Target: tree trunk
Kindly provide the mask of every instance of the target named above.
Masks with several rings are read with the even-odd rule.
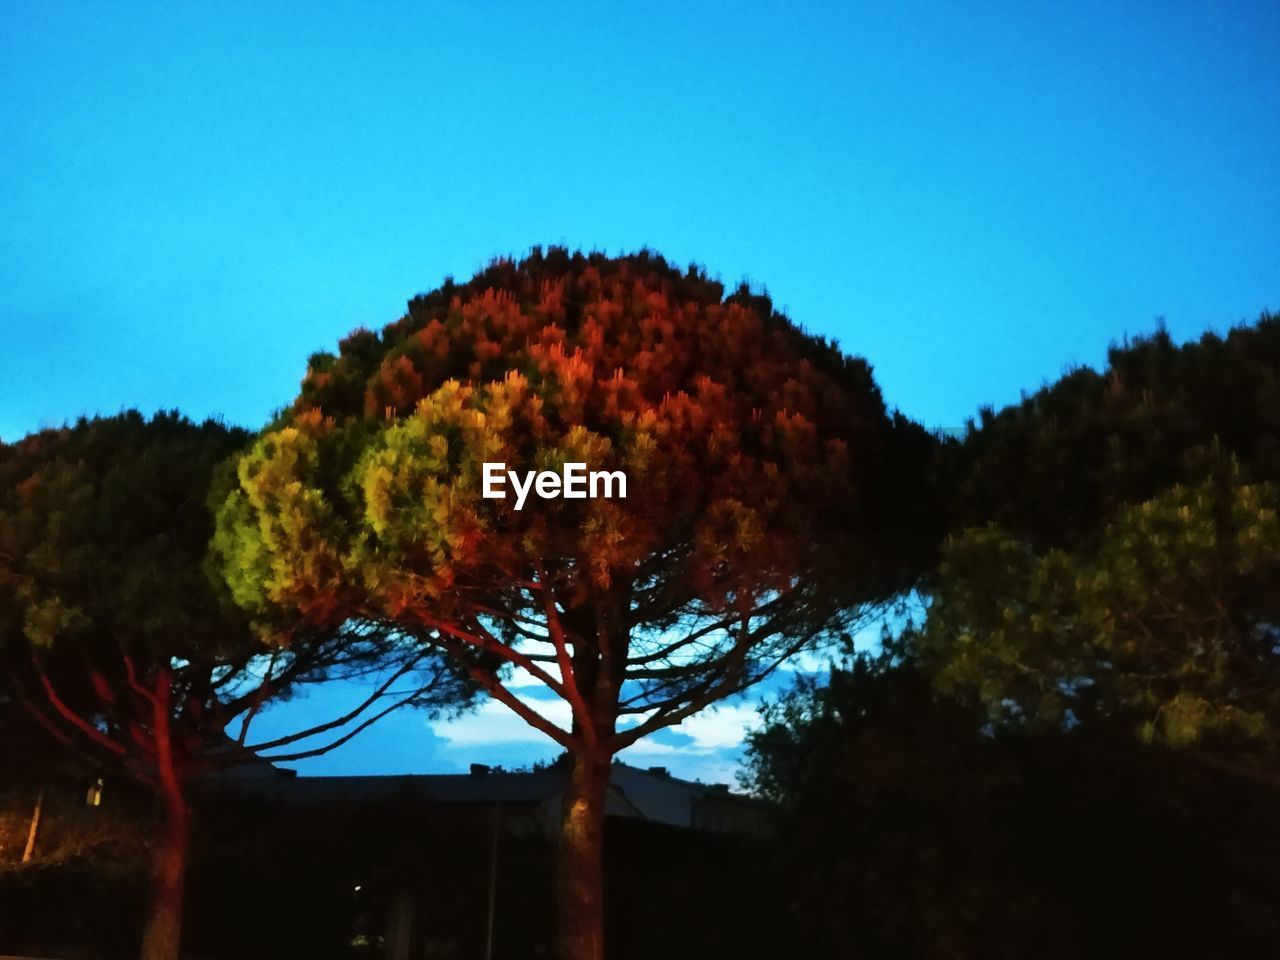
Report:
[[[141,960],[179,960],[179,955],[190,820],[190,814],[184,796],[164,796],[165,814],[164,830],[154,855],[150,906],[141,947]]]
[[[564,796],[561,837],[558,866],[558,928],[561,960],[602,960],[604,931],[603,872],[603,839],[604,817],[609,775],[609,756],[595,757],[574,752],[571,756],[571,770]]]

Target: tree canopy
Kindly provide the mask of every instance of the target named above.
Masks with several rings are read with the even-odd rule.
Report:
[[[1248,479],[1280,480],[1280,317],[1264,313],[1255,323],[1234,327],[1224,336],[1210,333],[1180,346],[1164,330],[1110,347],[1106,369],[1079,368],[1002,410],[984,409],[963,444],[949,448],[956,454],[950,501],[953,531],[994,522],[1041,548],[1093,544],[1120,505],[1142,503],[1176,483],[1198,483],[1218,453],[1237,458]]]
[[[358,731],[338,729],[392,690],[389,680],[350,715],[262,743],[249,738],[250,723],[265,704],[288,695],[300,683],[373,669],[394,651],[395,639],[368,625],[341,624],[321,630],[305,627],[269,643],[208,574],[205,563],[214,520],[206,500],[216,467],[244,445],[248,435],[213,422],[194,424],[173,413],[148,419],[131,413],[41,432],[0,448],[0,648],[8,691],[50,733],[101,765],[149,785],[164,806],[165,836],[157,846],[155,901],[143,947],[144,958],[176,957],[187,834],[187,782],[329,729],[335,741],[321,747],[306,746],[292,756],[321,752]],[[447,704],[461,689],[450,672],[417,650],[390,671],[393,679],[415,674],[411,692],[398,703]]]
[[[520,263],[499,262],[463,287],[449,285],[411,302],[408,314],[379,334],[360,330],[343,342],[338,356],[315,355],[295,405],[240,461],[239,484],[222,509],[217,543],[225,576],[240,603],[263,616],[284,604],[325,623],[354,615],[384,617],[431,632],[470,662],[478,652],[497,658],[476,667],[495,683],[499,662],[524,668],[573,702],[573,669],[558,679],[520,647],[558,645],[553,632],[568,626],[581,653],[614,659],[609,684],[633,683],[623,712],[647,715],[644,732],[686,713],[690,691],[676,683],[685,659],[700,665],[699,689],[733,689],[752,677],[747,648],[761,661],[796,644],[800,624],[825,625],[838,603],[879,598],[909,579],[878,556],[887,523],[871,499],[891,429],[867,365],[795,329],[762,298],[742,290],[726,298],[720,285],[694,270],[683,275],[653,256],[611,259],[553,252]],[[628,474],[627,500],[558,500],[516,513],[510,501],[482,499],[481,468],[486,461],[551,470],[570,460]],[[594,723],[575,702],[576,729],[589,736]],[[678,631],[681,621],[698,621],[690,636]],[[562,742],[572,734],[536,724]],[[599,644],[597,626],[612,636]]]
[[[888,654],[841,664],[819,682],[806,682],[766,710],[764,725],[750,737],[746,768],[749,785],[775,803],[773,829],[749,881],[741,884],[748,915],[766,939],[771,916],[783,919],[790,938],[784,947],[759,954],[816,957],[1079,957],[1265,955],[1273,951],[1280,926],[1275,908],[1280,858],[1273,789],[1238,778],[1224,778],[1180,749],[1139,743],[1125,726],[1101,718],[1067,731],[1052,727],[1000,726],[992,730],[981,707],[941,694],[909,650],[891,647]]]
[[[240,459],[237,484],[221,509],[216,543],[223,573],[236,599],[258,619],[287,608],[323,625],[354,617],[392,623],[450,651],[492,695],[576,756],[599,792],[612,754],[760,678],[801,645],[844,626],[847,612],[890,596],[911,582],[909,537],[893,535],[894,504],[907,503],[908,529],[928,517],[886,468],[894,444],[928,457],[928,439],[908,421],[888,418],[868,364],[799,329],[746,285],[731,293],[696,268],[681,272],[649,253],[616,258],[554,250],[494,264],[465,285],[448,284],[410,302],[407,314],[378,333],[357,330],[333,354],[314,355],[297,401]],[[627,475],[626,499],[545,500],[517,512],[512,501],[482,497],[482,465],[496,461],[516,469],[558,470],[568,461]],[[513,693],[506,680],[511,669],[533,678],[570,705],[572,722],[562,727]]]
[[[1266,314],[1255,324],[1176,347],[1164,331],[1112,350],[1106,372],[1075,371],[1015,407],[984,415],[982,424],[951,454],[958,473],[953,535],[944,545],[926,622],[913,641],[946,690],[975,693],[1004,721],[1088,722],[1100,716],[1123,719],[1144,738],[1185,746],[1213,741],[1249,742],[1253,753],[1274,749],[1280,698],[1277,591],[1280,575],[1280,320]]]
[[[1190,487],[1177,485],[1146,502],[1121,508],[1106,528],[1097,550],[1035,552],[1001,527],[973,528],[947,545],[926,626],[917,640],[924,655],[936,659],[944,690],[975,689],[1001,717],[1086,721],[1093,716],[1128,717],[1143,737],[1185,746],[1217,732],[1271,743],[1280,711],[1280,618],[1276,589],[1280,581],[1280,486],[1243,483],[1228,464],[1227,475]]]

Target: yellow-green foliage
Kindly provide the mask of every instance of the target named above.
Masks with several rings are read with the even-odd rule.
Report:
[[[1097,548],[1039,553],[999,526],[970,529],[947,543],[928,622],[917,640],[944,688],[977,691],[996,712],[1059,719],[1068,708],[1080,716],[1092,711],[1131,717],[1142,737],[1181,747],[1215,730],[1255,738],[1273,738],[1280,699],[1275,681],[1280,606],[1273,586],[1280,581],[1280,488],[1270,483],[1247,483],[1233,464],[1224,464],[1198,485],[1177,485],[1144,502],[1120,509],[1107,526]]]
[[[534,578],[540,566],[574,597],[630,587],[638,571],[682,581],[710,607],[725,608],[745,591],[756,598],[787,587],[812,568],[816,543],[850,532],[864,482],[879,455],[885,413],[866,366],[803,334],[746,291],[726,299],[718,284],[642,256],[628,259],[531,260],[517,267],[500,264],[465,288],[447,288],[411,304],[410,314],[378,335],[360,332],[345,341],[340,355],[314,357],[301,395],[289,415],[262,436],[244,458],[222,509],[215,546],[236,600],[260,614],[286,606],[320,620],[360,613],[396,616],[421,605],[436,611],[473,600],[463,586]],[[567,461],[628,475],[627,499],[546,500],[516,513],[510,500],[482,499],[482,465],[501,461],[514,470],[558,470]]]

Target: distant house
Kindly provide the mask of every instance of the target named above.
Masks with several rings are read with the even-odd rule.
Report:
[[[251,929],[258,956],[320,956],[367,960],[429,960],[483,956],[491,946],[495,958],[551,957],[559,822],[567,770],[558,766],[516,772],[475,764],[469,773],[440,775],[305,777],[254,758],[197,784],[192,791],[198,829],[192,864],[188,930],[193,956],[222,958],[245,955],[237,937]],[[666,769],[613,764],[607,802],[606,879],[616,904],[642,901],[655,913],[639,915],[644,930],[628,929],[619,936],[654,936],[690,921],[684,910],[751,863],[769,810],[763,802],[731,792],[727,785],[698,783],[671,775]],[[145,849],[133,827],[150,817],[150,796],[131,781],[75,775],[49,781],[40,843],[57,844],[83,837],[90,857],[101,847],[111,869],[145,870]],[[33,902],[52,904],[57,897],[84,907],[84,923],[73,930],[55,920],[58,909],[24,911],[0,935],[0,949],[54,943],[77,955],[104,956],[136,934],[129,925],[137,905],[129,883],[94,883],[102,895],[86,906],[74,863],[60,875],[48,870],[36,877],[51,886]],[[34,795],[28,790],[14,795],[6,844],[18,850],[29,832]],[[632,915],[623,910],[613,922],[624,925]]]
[[[364,879],[353,889],[370,907],[365,927],[351,942],[361,948],[359,955],[393,960],[469,954],[441,930],[469,908],[489,912],[488,938],[494,936],[495,891],[510,883],[513,873],[522,876],[520,900],[529,900],[530,889],[544,889],[551,877],[531,865],[529,850],[555,851],[567,770],[556,766],[528,771],[508,771],[475,763],[466,774],[305,777],[262,764],[250,764],[251,769],[222,776],[215,787],[264,800],[272,807],[337,824],[346,823],[353,811],[379,811],[386,824],[405,823],[405,816],[449,824],[448,831],[486,852],[479,858],[487,878],[475,894],[460,896],[454,915],[442,924],[439,887],[430,888],[440,875],[457,876],[462,863],[429,842],[419,847],[407,830],[396,858],[431,866],[425,870],[368,863],[369,876],[381,875],[376,892]],[[617,761],[612,765],[605,826],[623,847],[644,849],[660,861],[671,852],[762,832],[767,808],[760,800],[732,793],[725,784],[706,784],[674,777],[663,767],[637,768]],[[521,905],[509,894],[497,896],[503,906],[496,923],[510,928],[509,914]],[[530,957],[547,955],[548,945],[536,951],[527,943]]]
[[[285,803],[320,804],[362,803],[394,798],[401,801],[418,800],[426,806],[485,810],[501,807],[503,823],[510,829],[529,830],[551,835],[558,830],[566,771],[555,767],[513,772],[474,763],[469,774],[455,774],[307,777],[261,764],[226,772],[225,780],[240,789],[271,797]],[[706,784],[674,777],[663,767],[638,768],[618,761],[613,764],[605,816],[695,830],[723,833],[753,833],[762,828],[764,806],[759,800],[731,792],[727,784]]]

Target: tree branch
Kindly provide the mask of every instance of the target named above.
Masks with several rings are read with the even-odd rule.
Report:
[[[574,716],[583,731],[588,748],[593,751],[598,742],[598,734],[594,721],[579,689],[567,645],[565,633],[556,606],[556,602],[551,585],[547,582],[544,568],[539,560],[537,567],[548,631],[553,642],[565,692],[565,698],[569,703]]]
[[[36,670],[45,693],[51,704],[60,716],[70,724],[98,745],[121,757],[125,756],[127,752],[126,748],[109,737],[67,706],[57,692],[41,665],[36,660]]]
[[[399,669],[381,685],[364,701],[346,714],[327,722],[296,733],[250,746],[240,745],[247,751],[256,753],[265,750],[274,749],[344,725],[355,719],[374,703],[383,697],[394,683],[410,671],[423,658],[420,654]],[[423,691],[417,690],[412,696],[417,697]]]
[[[462,663],[473,680],[479,684],[495,699],[507,706],[529,725],[542,732],[567,749],[573,745],[573,738],[571,733],[560,728],[527,705],[509,691],[492,671],[468,662],[465,652],[465,642],[441,638],[441,644]]]

